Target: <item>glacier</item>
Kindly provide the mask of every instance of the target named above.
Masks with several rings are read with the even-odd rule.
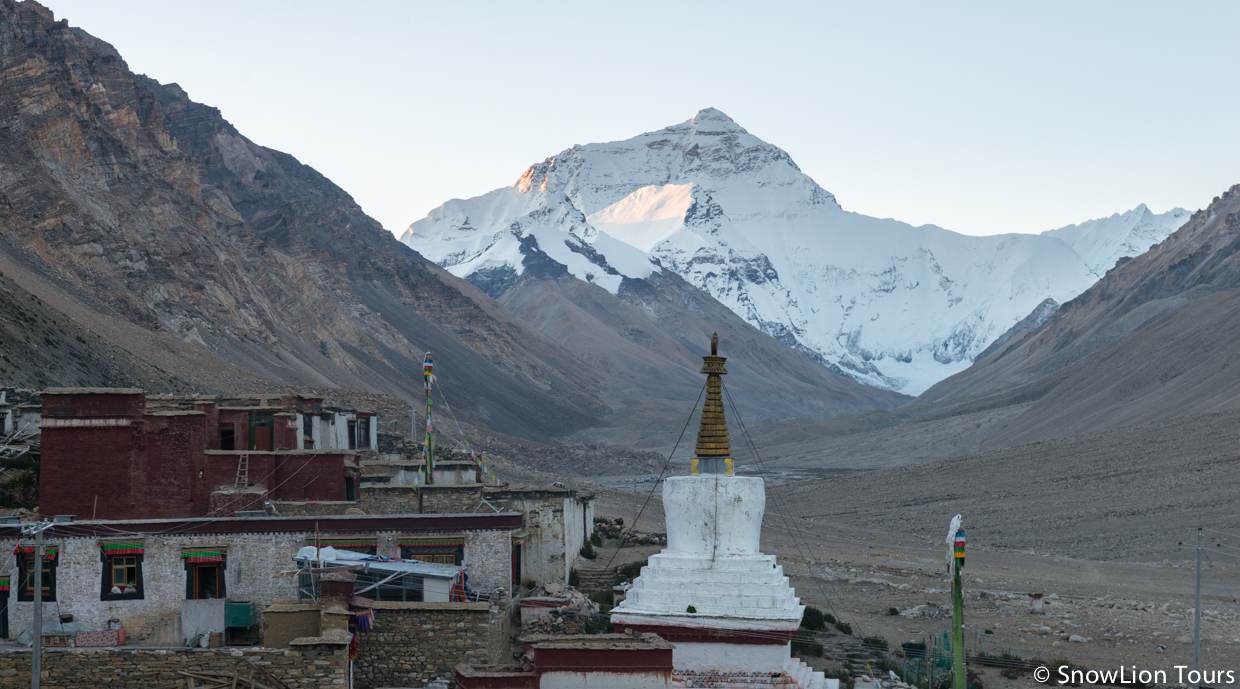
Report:
[[[994,341],[1049,299],[1062,304],[1087,289],[1120,258],[1141,253],[1183,225],[1189,214],[1179,208],[1158,216],[1142,205],[1131,211],[1038,234],[963,235],[932,225],[915,226],[843,210],[837,199],[801,171],[786,152],[754,136],[717,109],[706,108],[685,122],[619,142],[577,145],[528,168],[513,185],[469,199],[452,199],[411,224],[400,240],[454,274],[497,296],[524,273],[526,257],[536,248],[580,279],[616,294],[625,279],[645,279],[657,271],[670,271],[707,293],[759,329],[859,382],[912,395],[967,367]]]

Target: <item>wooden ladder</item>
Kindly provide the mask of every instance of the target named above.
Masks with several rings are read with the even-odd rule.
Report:
[[[248,470],[249,458],[248,454],[241,454],[239,458],[235,484],[238,487],[246,487],[248,484]]]

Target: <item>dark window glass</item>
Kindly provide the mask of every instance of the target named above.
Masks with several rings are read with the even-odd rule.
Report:
[[[224,563],[190,563],[186,562],[186,599],[216,599],[226,597],[225,572]]]
[[[220,440],[220,450],[235,450],[235,431],[232,424],[221,424],[219,428]]]
[[[19,567],[19,573],[22,583],[18,592],[18,601],[33,601],[34,573],[32,567],[34,553],[21,555]],[[56,580],[57,560],[44,558],[42,580],[42,601],[56,601]]]
[[[103,561],[103,571],[101,579],[101,600],[107,601],[114,600],[139,600],[144,598],[142,565],[144,556],[134,554],[109,556],[105,554],[101,557]]]

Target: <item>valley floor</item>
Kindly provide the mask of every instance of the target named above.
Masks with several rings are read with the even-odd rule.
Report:
[[[1240,514],[1234,510],[1234,488],[1240,473],[1240,412],[1219,412],[912,465],[807,478],[796,462],[770,462],[762,548],[780,559],[804,602],[835,613],[865,634],[881,634],[894,645],[947,631],[950,623],[950,584],[944,574],[945,534],[952,514],[963,513],[968,537],[966,620],[970,648],[1052,661],[1062,659],[1097,670],[1131,667],[1166,670],[1174,682],[1175,665],[1191,665],[1194,582],[1193,550],[1198,525],[1204,527],[1202,667],[1240,670]],[[591,479],[599,514],[632,519],[635,486],[618,476]],[[650,498],[637,528],[644,531],[663,531],[661,502],[652,480],[636,483],[638,508]],[[985,686],[1032,685],[1032,679],[1008,680],[993,668],[983,668]],[[1042,614],[1029,613],[1028,593],[1047,594]],[[755,473],[738,454],[743,472]]]

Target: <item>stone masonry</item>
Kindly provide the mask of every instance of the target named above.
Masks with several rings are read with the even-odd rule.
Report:
[[[437,677],[450,677],[453,669],[458,663],[491,664],[510,661],[509,639],[511,627],[506,610],[483,603],[418,603],[376,602],[375,607],[375,628],[358,636],[359,650],[354,669],[355,686],[359,689],[374,689],[379,687],[421,686],[425,680]]]
[[[52,649],[44,649],[41,684],[44,689],[83,689],[89,687],[113,687],[117,689],[170,689],[186,678],[176,673],[183,671],[233,672],[247,678],[252,671],[258,681],[265,671],[278,678],[287,686],[302,689],[317,687],[341,687],[347,684],[347,653],[341,650],[293,651],[252,648],[230,649],[140,650],[127,648],[109,649]],[[27,650],[9,650],[0,651],[0,688],[29,687],[31,683],[31,652]]]

